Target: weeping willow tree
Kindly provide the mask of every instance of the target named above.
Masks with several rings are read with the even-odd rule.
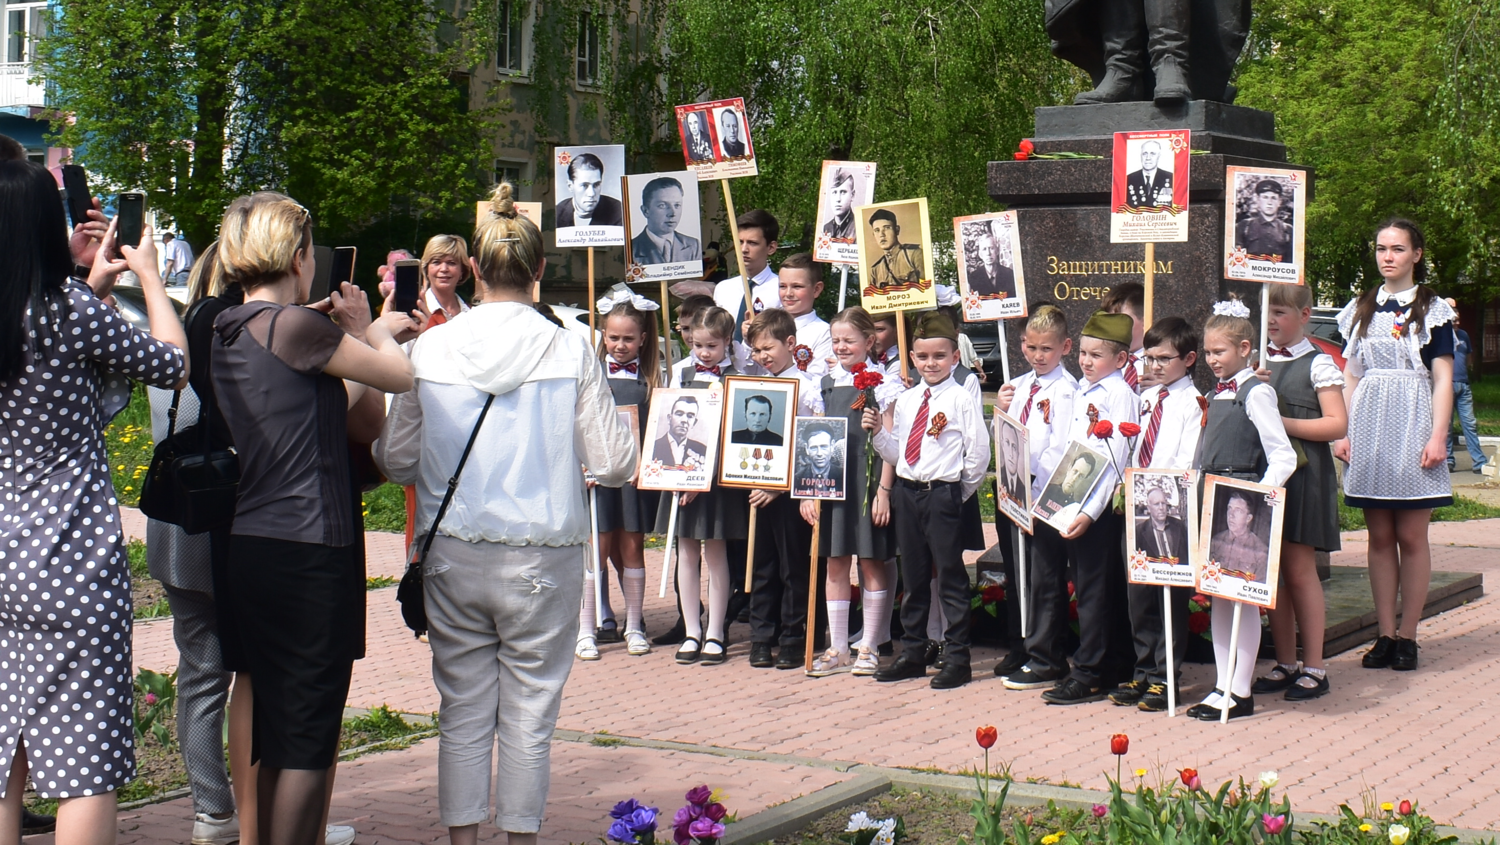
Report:
[[[1500,295],[1500,0],[1453,0],[1440,53],[1445,68],[1435,103],[1438,130],[1439,160],[1433,171],[1433,182],[1454,216],[1456,237],[1460,238],[1466,254],[1455,265],[1457,279],[1475,285],[1472,290],[1458,290],[1466,298],[1477,301]]]

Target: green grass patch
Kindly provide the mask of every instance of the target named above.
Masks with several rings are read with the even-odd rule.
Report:
[[[397,585],[400,582],[395,577],[389,576],[368,576],[366,580],[367,590],[376,590]]]
[[[408,747],[413,743],[436,733],[437,721],[435,714],[426,721],[410,721],[401,714],[391,710],[386,704],[370,710],[366,715],[344,720],[340,740],[340,750],[345,751],[377,744],[381,745],[381,751]]]
[[[396,533],[404,533],[407,524],[404,489],[400,486],[393,483],[386,483],[362,496],[365,530]]]
[[[1500,509],[1469,498],[1455,495],[1453,505],[1435,509],[1432,515],[1432,522],[1453,522],[1500,517]],[[1351,507],[1344,503],[1343,493],[1339,493],[1340,529],[1344,531],[1362,530],[1367,527],[1362,509]]]
[[[1500,378],[1491,378],[1484,381],[1470,382],[1474,405],[1474,409],[1478,425],[1478,431],[1481,435],[1500,436]]]
[[[121,505],[135,507],[139,500],[141,480],[149,467],[154,449],[149,402],[145,387],[136,384],[129,404],[112,422],[105,431],[105,442],[116,497]]]

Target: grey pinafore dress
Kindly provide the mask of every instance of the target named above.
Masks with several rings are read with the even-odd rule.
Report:
[[[1287,503],[1284,511],[1283,540],[1308,545],[1323,551],[1338,551],[1340,546],[1335,466],[1329,443],[1290,438],[1306,458],[1306,463],[1295,470],[1286,483]],[[1312,380],[1312,362],[1318,353],[1314,351],[1289,361],[1270,360],[1271,384],[1279,397],[1281,415],[1291,419],[1320,419],[1322,411]]]
[[[827,557],[855,556],[883,561],[895,555],[896,547],[893,525],[873,526],[869,512],[862,507],[867,494],[873,508],[883,463],[877,455],[873,477],[867,472],[866,447],[870,434],[862,427],[863,409],[855,410],[850,407],[861,393],[852,384],[836,386],[832,374],[821,378],[821,391],[826,415],[842,414],[848,419],[848,436],[845,454],[845,464],[847,476],[845,501],[823,501],[819,555]]]
[[[652,532],[660,495],[655,491],[638,491],[633,483],[627,483],[617,488],[599,486],[595,488],[598,518],[598,530],[602,534],[618,529],[636,533]],[[651,385],[645,373],[641,373],[633,380],[605,377],[617,406],[635,405],[638,409],[638,425],[644,429],[649,413]]]

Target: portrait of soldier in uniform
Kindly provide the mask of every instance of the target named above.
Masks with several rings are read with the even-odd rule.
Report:
[[[872,212],[868,222],[876,245],[881,252],[880,257],[871,264],[869,283],[878,290],[901,284],[915,284],[922,279],[924,262],[922,247],[900,242],[901,229],[893,212],[885,207]]]
[[[687,144],[687,159],[692,162],[711,162],[715,160],[712,142],[711,142],[706,121],[706,111],[693,111],[687,113],[683,119],[686,130],[685,137]]]
[[[1286,197],[1282,183],[1273,179],[1262,179],[1256,182],[1252,214],[1235,225],[1235,247],[1244,249],[1248,256],[1264,260],[1274,260],[1280,263],[1294,263],[1294,230],[1292,224],[1283,219],[1281,213]]]
[[[840,167],[833,170],[827,191],[829,217],[822,227],[821,232],[832,239],[852,243],[856,237],[855,220],[852,210],[856,200],[856,190],[854,173],[846,168]]]
[[[1223,510],[1224,529],[1213,535],[1210,542],[1209,558],[1218,564],[1225,574],[1240,578],[1248,582],[1266,582],[1269,565],[1269,545],[1254,531],[1255,506],[1251,501],[1251,494],[1237,491],[1230,493]]]

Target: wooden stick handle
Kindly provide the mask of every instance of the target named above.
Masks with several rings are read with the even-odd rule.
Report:
[[[903,311],[896,311],[896,323],[898,343],[898,352],[900,359],[900,372],[904,384],[909,380],[908,365],[908,343],[906,335],[906,329]]]
[[[674,343],[672,338],[669,302],[669,293],[667,280],[663,279],[660,283],[660,295],[663,330],[663,342],[667,372],[669,376],[675,363],[673,352]],[[652,384],[656,384],[656,374],[651,374]]]
[[[805,672],[812,672],[813,661],[815,637],[817,588],[819,569],[818,565],[820,545],[821,513],[821,502],[815,502],[817,520],[813,524],[810,552],[807,613],[805,627]],[[838,648],[840,644],[830,643],[831,648]]]
[[[1149,328],[1153,322],[1154,285],[1155,243],[1146,243],[1144,258],[1144,301],[1143,316],[1144,328]]]
[[[753,281],[739,260],[737,217],[733,201],[729,180],[725,178],[720,180],[731,237],[731,243],[728,252],[736,256],[736,262],[745,289],[744,294],[745,319],[748,320],[754,317],[753,302]],[[721,249],[721,256],[725,253]]]
[[[658,598],[665,598],[667,585],[672,566],[672,556],[676,539],[675,534],[679,508],[680,494],[676,492],[669,493],[672,498],[669,511],[669,518],[664,550],[664,557],[661,577]]]
[[[591,346],[596,345],[597,341],[593,339],[596,331],[596,315],[595,264],[594,247],[587,247],[587,275],[588,297],[586,305],[588,312],[591,337]]]
[[[1173,626],[1171,587],[1163,585],[1162,589],[1166,655],[1167,663],[1167,692],[1168,704],[1167,713],[1169,719],[1175,717],[1176,697],[1176,672],[1174,655]]]
[[[752,505],[750,509],[748,528],[746,570],[744,592],[748,595],[752,592],[758,514],[759,508]]]

